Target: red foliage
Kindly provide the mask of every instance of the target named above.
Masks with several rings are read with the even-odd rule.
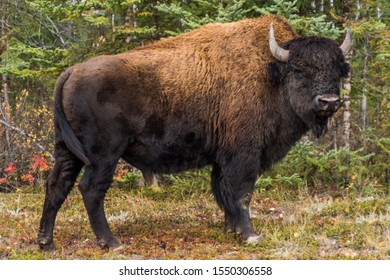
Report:
[[[0,178],[0,184],[8,184],[8,182],[7,178]]]
[[[4,168],[5,176],[0,179],[0,185],[11,185],[12,189],[16,189],[21,186],[22,181],[25,184],[32,185],[41,182],[42,177],[45,176],[45,171],[49,170],[49,167],[43,155],[34,154],[31,158],[29,170],[25,172],[22,167],[17,169],[13,162],[10,162],[6,168]]]
[[[26,175],[22,175],[21,178],[23,181],[28,182],[31,186],[34,183],[35,179],[33,175],[31,174],[24,174]]]
[[[115,174],[115,179],[119,180],[122,179],[123,179],[124,175],[130,171],[128,169],[124,169],[119,171],[118,171],[116,175]]]
[[[14,174],[16,172],[16,168],[13,163],[14,162],[10,162],[8,166],[3,170],[10,175]]]
[[[31,165],[31,169],[35,171],[40,172],[47,171],[49,168],[45,159],[43,156],[39,157],[38,155],[34,155],[32,158],[33,164]]]

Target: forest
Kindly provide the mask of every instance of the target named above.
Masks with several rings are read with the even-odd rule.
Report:
[[[385,0],[295,0],[291,1],[271,0],[73,0],[0,0],[0,215],[4,225],[0,230],[0,259],[68,258],[215,259],[249,259],[258,258],[273,259],[388,259],[390,255],[390,62],[390,2]],[[341,82],[343,106],[330,120],[326,136],[318,139],[309,133],[291,150],[285,158],[257,180],[253,207],[254,223],[265,241],[256,248],[239,246],[234,236],[223,234],[222,214],[213,201],[210,189],[210,168],[169,175],[160,175],[160,186],[141,186],[142,174],[133,167],[121,161],[117,168],[106,206],[119,238],[128,245],[120,255],[96,249],[79,193],[76,187],[65,203],[58,222],[58,231],[62,231],[58,253],[41,253],[34,247],[44,195],[45,181],[54,163],[53,91],[56,80],[62,71],[74,64],[102,54],[117,54],[215,22],[230,22],[272,14],[287,20],[300,36],[322,36],[342,42],[348,23],[353,35],[353,48],[346,58],[351,66],[350,76]]]

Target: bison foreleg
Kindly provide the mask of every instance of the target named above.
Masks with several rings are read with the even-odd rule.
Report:
[[[243,240],[247,243],[257,243],[260,239],[254,230],[251,224],[250,219],[249,207],[257,174],[252,164],[245,166],[241,163],[234,160],[225,165],[214,165],[212,175],[212,189],[217,202],[225,214],[225,229],[241,235]]]
[[[57,151],[56,162],[53,169],[50,174],[46,183],[46,194],[44,203],[43,212],[40,223],[38,238],[38,243],[41,249],[46,250],[53,250],[55,249],[53,241],[53,230],[57,213],[73,186],[75,180],[83,165],[83,163],[73,155],[65,151]]]
[[[94,165],[86,167],[83,177],[80,183],[80,188],[91,226],[97,238],[98,245],[102,248],[118,248],[121,244],[113,235],[109,227],[104,210],[104,197],[112,181],[113,174],[115,170],[116,162],[114,163],[105,163],[98,165]]]

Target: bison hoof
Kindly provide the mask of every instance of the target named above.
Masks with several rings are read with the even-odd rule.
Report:
[[[248,237],[245,241],[246,244],[251,245],[258,244],[260,241],[260,237],[257,235],[252,236]]]
[[[102,249],[108,249],[117,250],[121,248],[122,246],[122,245],[117,239],[113,238],[108,241],[104,240],[106,239],[101,239],[97,241],[98,246]]]
[[[38,241],[38,243],[40,250],[45,251],[55,251],[55,247],[53,241],[47,238],[40,238]]]

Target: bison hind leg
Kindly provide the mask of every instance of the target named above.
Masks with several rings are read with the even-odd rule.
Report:
[[[118,249],[122,244],[115,238],[110,229],[106,217],[104,209],[104,201],[105,195],[111,184],[116,165],[118,160],[107,160],[102,159],[97,163],[86,167],[79,186],[88,215],[90,223],[97,240],[97,244],[103,249]]]
[[[38,243],[41,250],[48,251],[54,250],[55,248],[53,241],[53,232],[55,221],[58,211],[71,190],[78,175],[83,165],[81,161],[68,151],[57,146],[56,149],[57,155],[55,164],[46,182],[46,192],[42,216],[40,222],[38,237]]]

